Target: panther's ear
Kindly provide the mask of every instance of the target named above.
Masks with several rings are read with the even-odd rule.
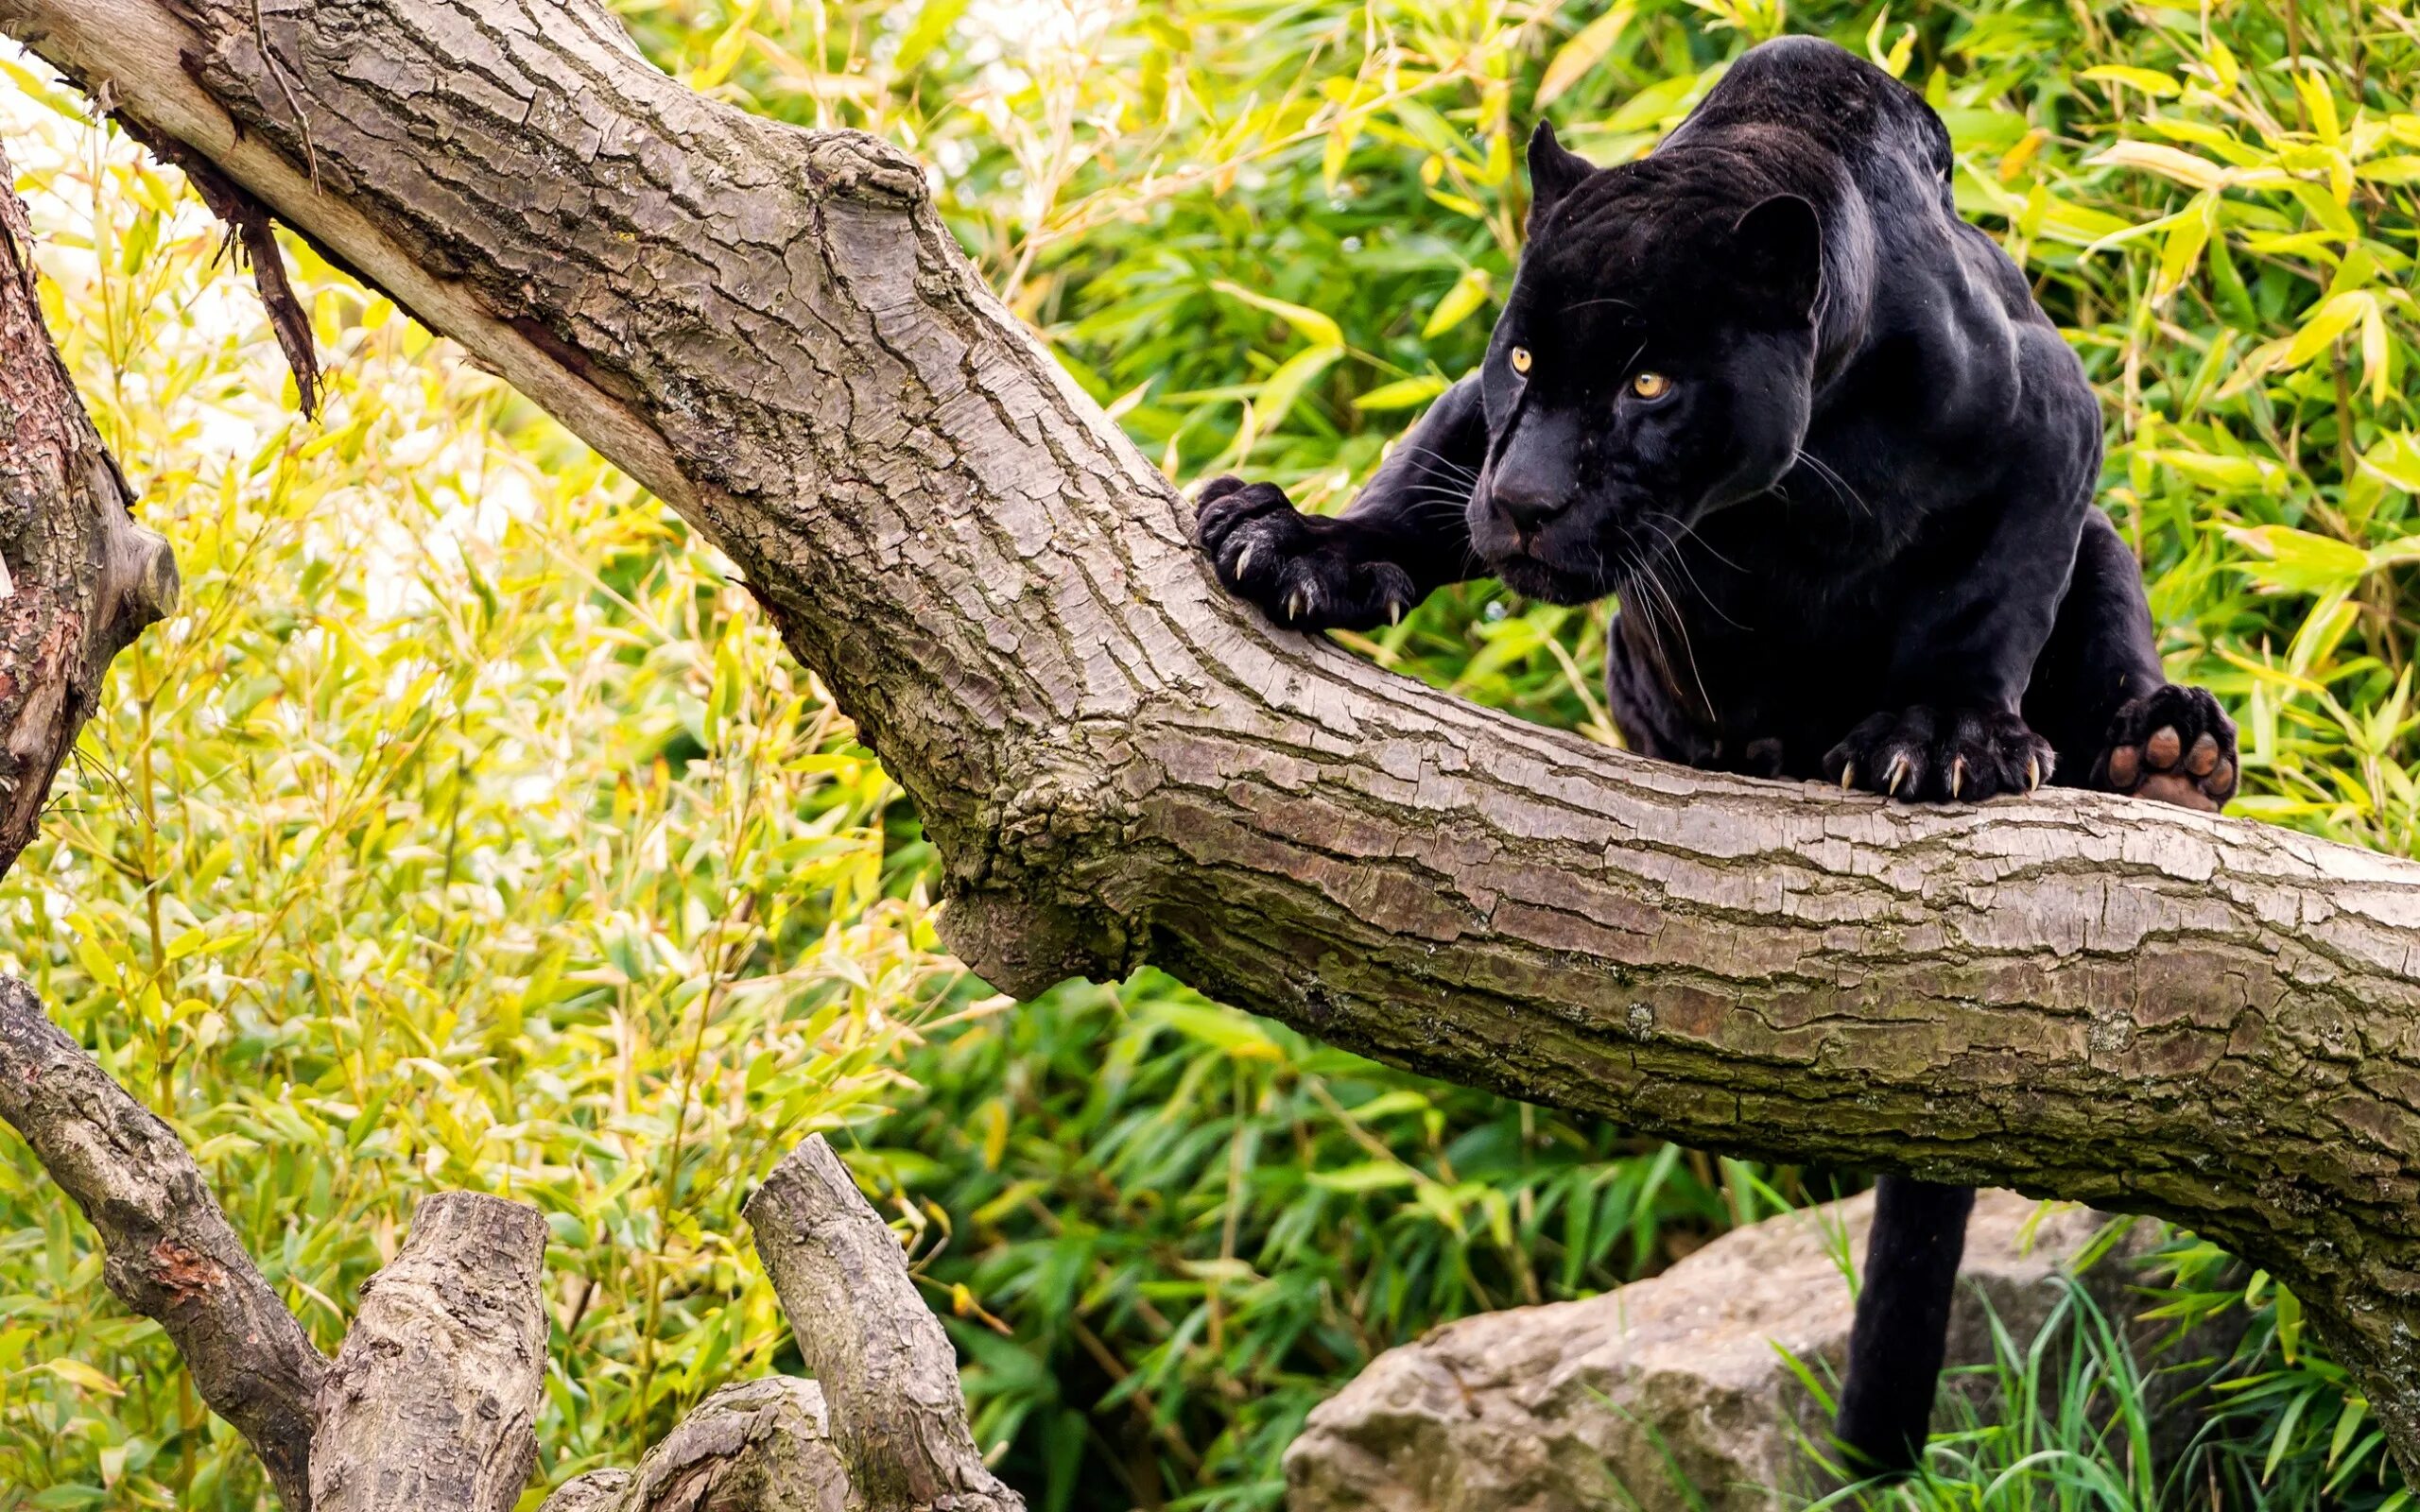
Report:
[[[1532,195],[1528,224],[1533,232],[1557,202],[1596,168],[1586,160],[1561,147],[1550,123],[1541,118],[1530,141],[1526,153]]]
[[[1767,198],[1749,210],[1735,226],[1734,240],[1742,286],[1763,291],[1797,318],[1810,315],[1822,284],[1822,232],[1817,212],[1809,200],[1788,194]]]

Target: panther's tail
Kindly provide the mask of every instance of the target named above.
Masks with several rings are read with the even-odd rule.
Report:
[[[1921,1459],[1944,1354],[1947,1321],[1975,1192],[1972,1188],[1942,1185],[1895,1177],[1879,1178],[1863,1281],[1854,1319],[1847,1369],[1834,1431],[1849,1455],[1851,1471],[1863,1474],[1906,1473]]]

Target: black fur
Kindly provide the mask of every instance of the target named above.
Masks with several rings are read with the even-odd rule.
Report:
[[[1523,593],[1565,604],[1619,594],[1608,662],[1611,709],[1632,748],[1690,765],[1831,781],[1911,800],[1983,799],[2058,780],[2217,808],[2235,791],[2235,730],[2208,694],[2165,684],[2135,561],[2090,497],[2100,465],[2100,417],[2081,368],[1996,242],[1954,213],[1946,130],[1919,97],[1876,68],[1813,39],[1781,39],[1748,52],[1671,136],[1646,159],[1601,171],[1561,148],[1546,127],[1531,141],[1530,241],[1482,368],[1442,396],[1340,517],[1303,516],[1275,487],[1221,477],[1200,491],[1199,538],[1222,584],[1295,627],[1372,627],[1443,584],[1490,573]],[[1838,1432],[1855,1457],[1876,1469],[1906,1469],[1921,1451],[1970,1194],[1961,1189],[1885,1179]]]

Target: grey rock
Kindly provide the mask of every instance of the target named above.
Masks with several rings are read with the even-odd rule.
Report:
[[[1837,1380],[1853,1316],[1850,1265],[1861,1266],[1871,1194],[1783,1215],[1725,1235],[1655,1277],[1584,1301],[1515,1309],[1463,1319],[1385,1354],[1312,1415],[1287,1457],[1289,1512],[1549,1512],[1634,1505],[1648,1512],[1762,1512],[1784,1502],[1773,1489],[1811,1491],[1816,1471],[1798,1435],[1823,1441],[1826,1426],[1783,1353]],[[2010,1192],[1983,1192],[1973,1215],[1947,1353],[1951,1365],[1990,1361],[1993,1314],[2019,1342],[2032,1339],[2063,1294],[2056,1277],[2112,1220],[2074,1207],[2051,1209]],[[2104,1260],[2083,1275],[2084,1285],[2113,1318],[2140,1310],[2122,1296],[2135,1268]],[[2143,1223],[2115,1247],[2118,1255],[2139,1252],[2153,1232]]]

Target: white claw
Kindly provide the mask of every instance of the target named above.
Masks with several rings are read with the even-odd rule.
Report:
[[[1237,556],[1232,569],[1232,576],[1239,582],[1243,579],[1255,548],[1254,543],[1247,542]]]
[[[2026,771],[2029,794],[2039,789],[2042,780],[2039,756],[2029,756]]]
[[[1400,625],[1405,611],[1405,606],[1401,601],[1390,599],[1388,605],[1390,626]]]
[[[1962,758],[1954,758],[1949,779],[1949,795],[1955,800],[1960,795],[1965,771],[1965,766]]]
[[[1853,762],[1844,763],[1840,782],[1841,788],[1844,791],[1852,790],[1855,784],[1856,769]]]
[[[1296,620],[1302,617],[1306,606],[1306,600],[1304,591],[1297,589],[1288,595],[1286,608],[1288,620]]]
[[[1902,782],[1909,774],[1910,766],[1909,758],[1904,754],[1894,756],[1887,777],[1887,791],[1890,796],[1895,796]]]

